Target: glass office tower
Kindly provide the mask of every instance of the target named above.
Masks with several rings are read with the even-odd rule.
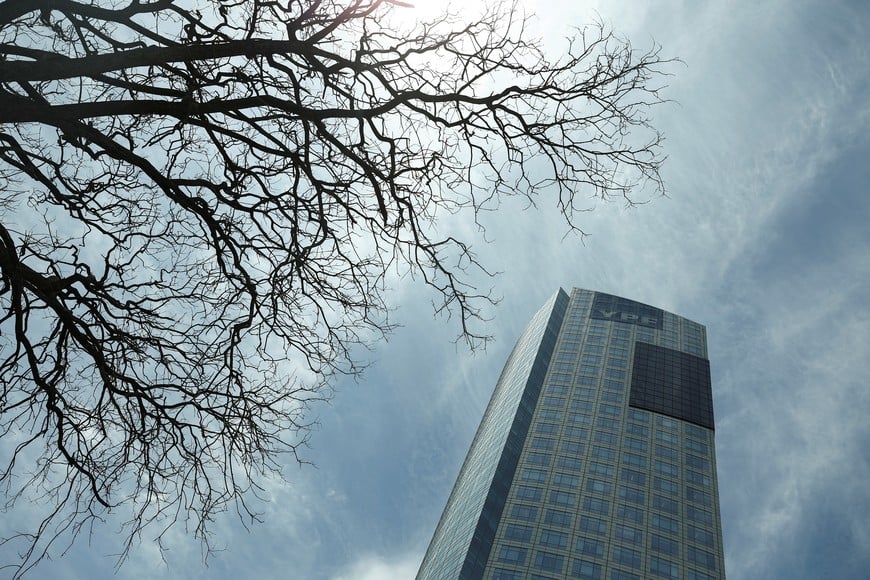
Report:
[[[657,308],[600,292],[576,289],[569,295],[560,289],[534,316],[508,358],[420,568],[417,580],[483,579],[500,580],[576,578],[610,580],[657,578],[688,580],[716,580],[725,578],[715,459],[711,385],[704,326]]]

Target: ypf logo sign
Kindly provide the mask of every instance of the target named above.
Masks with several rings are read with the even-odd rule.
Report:
[[[622,298],[606,294],[596,293],[593,303],[590,318],[595,319],[626,323],[644,327],[662,329],[663,311],[654,307]]]

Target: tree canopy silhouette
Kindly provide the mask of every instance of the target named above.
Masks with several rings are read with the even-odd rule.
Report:
[[[120,561],[148,528],[158,540],[178,521],[207,543],[214,514],[230,508],[251,519],[258,490],[306,441],[311,401],[329,397],[334,375],[361,371],[354,349],[391,329],[386,293],[391,275],[414,275],[436,295],[435,309],[453,315],[471,347],[485,339],[480,310],[492,298],[470,282],[479,265],[467,240],[440,233],[437,221],[465,211],[470,216],[509,195],[554,201],[571,227],[589,197],[627,200],[637,185],[660,191],[661,137],[648,120],[649,107],[659,103],[664,63],[657,46],[639,52],[601,23],[580,29],[553,58],[525,31],[528,23],[513,4],[494,5],[470,21],[448,13],[430,22],[411,22],[411,8],[392,0],[4,0],[0,4],[0,451],[8,510],[25,503],[45,509],[33,527],[4,538],[22,557],[12,564],[19,575],[114,511],[125,521]]]

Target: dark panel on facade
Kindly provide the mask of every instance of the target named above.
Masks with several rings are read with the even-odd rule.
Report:
[[[662,329],[664,313],[661,309],[623,298],[603,293],[597,291],[594,298],[590,315],[592,319],[627,323],[657,329]]]
[[[635,342],[633,372],[632,373],[629,406],[659,413],[696,424],[714,430],[711,381],[709,361],[703,358],[643,342]]]

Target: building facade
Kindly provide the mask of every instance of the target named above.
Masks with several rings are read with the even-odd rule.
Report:
[[[578,578],[608,580],[672,579],[677,580],[719,580],[725,577],[716,472],[711,384],[704,326],[640,302],[578,288],[569,294],[560,289],[534,316],[508,358],[420,568],[417,580],[509,580]]]

